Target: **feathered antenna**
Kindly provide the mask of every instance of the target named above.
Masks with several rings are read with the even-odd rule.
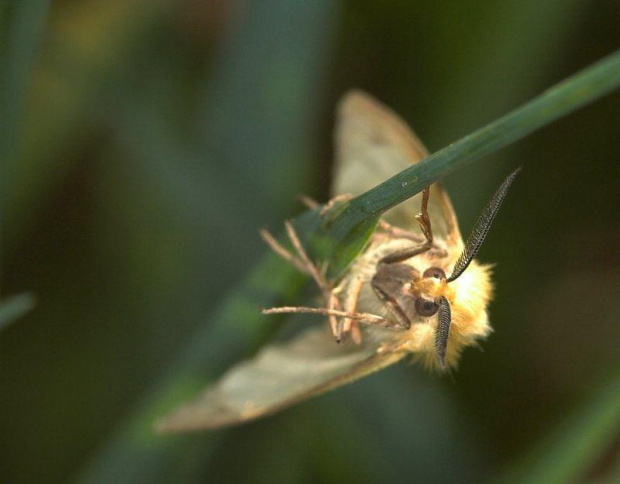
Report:
[[[466,269],[477,254],[490,229],[496,215],[507,193],[509,188],[520,171],[522,167],[519,167],[507,177],[495,193],[482,212],[467,241],[465,248],[455,264],[453,271],[447,282],[451,282],[457,279]]]
[[[438,319],[435,337],[435,345],[439,366],[443,371],[445,368],[445,358],[446,354],[451,322],[451,310],[449,302],[445,296],[441,296],[438,311]]]
[[[484,208],[466,243],[465,248],[459,257],[455,265],[452,273],[450,277],[446,279],[448,283],[457,279],[467,268],[478,252],[490,229],[496,215],[507,193],[509,188],[520,171],[522,167],[519,167],[507,177]],[[438,318],[435,339],[435,345],[439,366],[443,371],[445,368],[445,359],[451,323],[451,310],[449,302],[444,295],[439,300]]]

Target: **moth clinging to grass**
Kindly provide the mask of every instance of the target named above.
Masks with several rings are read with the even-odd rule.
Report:
[[[436,369],[443,370],[455,367],[464,348],[484,339],[490,332],[487,310],[492,291],[489,266],[481,264],[474,259],[518,170],[504,181],[482,213],[468,241],[464,244],[449,197],[438,183],[385,213],[365,248],[337,281],[325,277],[325,267],[310,259],[292,224],[285,224],[291,250],[284,247],[265,231],[262,236],[274,251],[312,278],[320,290],[323,304],[315,307],[286,307],[266,309],[264,313],[308,313],[320,315],[324,319],[286,342],[267,346],[251,359],[234,366],[198,399],[182,406],[157,424],[162,431],[190,431],[238,424],[279,411],[291,405],[345,384],[393,364],[409,355]],[[428,156],[428,152],[414,134],[396,114],[366,94],[354,90],[343,97],[339,105],[336,132],[336,155],[332,199],[323,209],[324,214],[339,200],[360,194]]]

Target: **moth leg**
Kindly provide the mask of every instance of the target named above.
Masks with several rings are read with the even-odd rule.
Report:
[[[339,332],[340,323],[337,317],[347,313],[341,311],[341,304],[338,296],[342,289],[342,285],[332,289],[331,286],[314,263],[310,260],[297,235],[291,223],[287,221],[285,225],[288,238],[298,254],[298,258],[281,246],[273,236],[266,230],[261,231],[261,235],[268,245],[280,256],[291,263],[299,270],[310,275],[313,279],[323,294],[325,300],[326,308],[310,308],[296,307],[274,308],[271,310],[263,310],[264,314],[282,313],[289,312],[289,313],[310,312],[328,316],[331,331],[338,341],[340,341]],[[323,313],[317,311],[317,310],[324,311]],[[365,319],[369,319],[365,315]]]
[[[350,194],[340,194],[342,195],[337,195],[328,201],[321,210],[320,213],[321,216],[325,215],[328,211],[332,209],[336,203],[344,201],[348,201],[352,199],[354,197]]]
[[[430,250],[433,244],[433,237],[430,220],[427,209],[430,189],[426,188],[423,193],[421,212],[415,217],[421,227],[425,241],[417,245],[391,253],[381,258],[377,264],[376,272],[371,281],[371,285],[376,295],[382,302],[386,308],[395,318],[393,325],[394,329],[406,330],[411,327],[411,321],[393,296],[400,293],[404,284],[409,283],[413,276],[411,267],[399,263],[405,260]]]
[[[428,203],[430,195],[430,187],[427,187],[423,192],[421,208],[421,212],[415,216],[416,219],[420,225],[423,233],[425,235],[427,243],[432,246],[433,238],[431,223],[430,218],[428,212]]]
[[[371,286],[377,296],[383,303],[388,310],[395,318],[394,322],[390,321],[390,327],[401,330],[408,330],[411,326],[411,322],[405,313],[393,298],[392,296],[382,289],[374,278],[371,282]]]
[[[287,235],[297,254],[296,256],[286,249],[266,230],[261,230],[260,234],[263,239],[274,252],[297,268],[301,272],[305,273],[311,276],[319,288],[322,292],[327,303],[330,299],[330,295],[331,287],[319,271],[314,263],[310,260],[297,235],[291,223],[286,220],[285,225]]]
[[[423,191],[421,212],[415,216],[416,221],[418,222],[425,238],[425,241],[419,245],[397,251],[383,257],[378,264],[389,264],[398,263],[427,251],[431,249],[433,244],[433,237],[430,218],[427,210],[430,191],[430,186]]]
[[[331,291],[329,300],[327,305],[329,310],[340,310],[340,300],[338,295],[343,287],[339,286]],[[339,332],[340,322],[335,315],[332,314],[328,317],[332,333],[336,340],[340,342],[339,336]]]
[[[320,215],[322,216],[330,210],[337,203],[343,201],[347,201],[352,200],[353,196],[349,194],[342,194],[334,197],[328,201],[320,211]],[[309,196],[304,194],[299,194],[297,197],[300,202],[305,206],[310,209],[314,209],[318,208],[320,204],[316,200]]]
[[[300,202],[305,206],[310,209],[314,209],[318,207],[320,204],[310,196],[303,194],[299,194],[297,197]]]
[[[386,327],[393,327],[394,324],[390,321],[380,316],[368,313],[354,313],[326,308],[314,307],[290,306],[283,306],[285,307],[280,307],[261,309],[261,312],[266,315],[277,314],[314,314],[326,316],[332,315],[337,317],[353,319],[365,324],[377,324]]]
[[[345,318],[340,320],[340,322],[336,336],[337,341],[339,341],[347,335],[350,334],[352,339],[356,344],[360,344],[362,340],[358,322],[353,319]],[[363,287],[364,281],[358,278],[357,277],[350,286],[345,303],[345,310],[349,313],[356,313],[360,294]]]
[[[382,219],[378,223],[378,228],[384,232],[394,237],[398,238],[402,238],[409,239],[417,243],[421,243],[425,240],[420,235],[393,225]],[[379,233],[378,235],[383,235],[385,234]]]
[[[273,251],[283,259],[288,262],[295,266],[300,272],[306,273],[306,268],[299,259],[294,256],[277,241],[270,232],[265,229],[263,229],[259,232],[261,237]]]
[[[285,221],[285,228],[288,236],[299,257],[304,268],[304,272],[308,273],[313,279],[319,288],[323,293],[326,302],[329,302],[331,297],[331,287],[320,272],[318,270],[315,264],[311,261],[302,245],[292,224],[290,221]]]

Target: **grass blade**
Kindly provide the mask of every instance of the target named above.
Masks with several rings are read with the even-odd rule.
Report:
[[[30,293],[23,293],[7,298],[0,302],[0,331],[2,330],[29,311],[32,310],[35,304],[35,299]]]
[[[29,84],[28,82],[38,43],[48,8],[49,0],[24,0],[0,7],[0,64],[1,68],[0,111],[2,115],[0,119],[0,131],[3,135],[0,139],[0,152],[4,155],[15,149],[15,135],[25,92]]]
[[[216,444],[223,432],[188,436],[159,436],[152,430],[155,419],[173,409],[179,402],[192,396],[204,386],[205,382],[214,377],[236,359],[248,353],[269,325],[258,309],[260,305],[276,305],[284,293],[291,296],[301,287],[304,278],[276,256],[270,254],[250,273],[212,318],[217,324],[204,324],[184,350],[182,358],[151,394],[146,397],[126,423],[111,437],[97,457],[78,477],[78,483],[139,482],[200,482],[195,469],[200,467],[200,456],[208,455],[207,450]],[[190,481],[178,480],[178,471],[185,466],[192,477]]]
[[[19,125],[22,119],[21,115],[24,97],[27,89],[38,43],[48,8],[49,0],[21,0],[0,5],[0,160],[2,160],[2,192],[3,198],[7,181],[16,160],[16,151],[18,147]]]
[[[0,6],[0,164],[0,218],[3,214],[8,182],[15,168],[22,115],[22,109],[25,93],[27,89],[38,43],[43,27],[48,7],[49,0],[26,0],[18,2],[4,3]],[[34,307],[34,298],[29,294],[21,294],[8,298],[0,303],[0,330]]]
[[[514,142],[612,91],[620,85],[620,50],[616,52],[549,89],[528,103],[471,134],[433,154],[420,163],[405,170],[351,201],[347,208],[334,220],[328,231],[337,244],[348,246],[353,241],[350,234],[356,232],[356,226],[366,223],[370,219],[375,219],[388,209],[410,198],[432,183],[480,158]]]
[[[515,468],[506,473],[498,482],[502,484],[519,483],[533,483],[558,484],[570,482],[582,482],[593,465],[617,439],[620,426],[620,373],[615,379],[601,389],[589,405],[568,419],[547,439],[542,442]]]

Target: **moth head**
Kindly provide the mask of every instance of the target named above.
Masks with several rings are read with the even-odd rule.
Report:
[[[483,210],[467,241],[463,250],[458,257],[448,276],[443,268],[431,266],[425,269],[421,277],[415,284],[418,295],[415,305],[416,310],[421,317],[436,317],[435,342],[435,350],[437,363],[442,370],[446,368],[446,358],[448,350],[448,341],[453,323],[458,337],[462,339],[473,336],[482,329],[475,326],[483,320],[486,328],[486,305],[490,297],[491,287],[488,267],[477,264],[474,260],[512,183],[520,171],[520,167],[507,177]]]

